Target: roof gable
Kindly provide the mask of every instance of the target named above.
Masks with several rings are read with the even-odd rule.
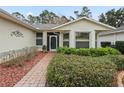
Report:
[[[86,20],[92,23],[95,23],[96,24],[104,27],[112,30],[113,30],[117,29],[113,27],[102,23],[90,18],[85,17],[81,17],[81,18],[74,20],[64,24],[57,26],[51,29],[56,29],[63,28],[63,27],[71,24],[76,23],[82,20]]]

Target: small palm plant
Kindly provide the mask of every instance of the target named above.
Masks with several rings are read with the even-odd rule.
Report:
[[[48,46],[44,45],[42,47],[43,52],[46,53],[47,51],[47,47]]]

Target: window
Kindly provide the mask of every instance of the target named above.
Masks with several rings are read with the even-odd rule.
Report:
[[[76,48],[89,48],[89,42],[87,41],[76,41]]]
[[[101,42],[101,47],[111,47],[111,42],[106,41],[102,41],[104,42]]]
[[[69,40],[69,33],[64,33],[63,36],[63,40]]]
[[[89,38],[89,33],[77,32],[76,33],[76,40],[88,40]]]
[[[69,47],[69,41],[63,41],[63,46],[65,47]]]
[[[42,40],[43,42],[42,38],[43,34],[41,33],[36,33],[36,45],[42,45]]]
[[[95,46],[97,49],[97,32],[95,35]]]
[[[89,48],[89,33],[80,32],[76,32],[76,48]]]
[[[69,47],[69,33],[63,33],[63,46],[65,47]]]

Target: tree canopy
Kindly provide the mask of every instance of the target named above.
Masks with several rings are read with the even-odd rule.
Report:
[[[89,8],[85,6],[83,7],[82,8],[82,9],[80,13],[78,12],[80,11],[74,11],[74,15],[75,14],[77,18],[84,17],[88,17],[88,18],[92,17],[92,13],[91,13],[90,9],[87,9]]]
[[[63,24],[70,21],[75,19],[73,16],[70,16],[70,18],[66,17],[67,16],[61,15],[61,16],[56,14],[56,13],[46,10],[42,11],[39,15],[36,16],[32,15],[31,14],[26,17],[22,14],[18,12],[16,12],[12,13],[12,15],[25,22],[31,24],[39,23],[46,24]],[[106,24],[110,25],[114,27],[121,27],[119,26],[124,25],[124,7],[121,8],[117,10],[113,9],[112,9],[106,12],[107,13],[102,13],[99,17],[99,21]],[[81,11],[74,11],[75,16],[76,14],[76,19],[78,18],[82,17],[86,17],[90,18],[92,17],[92,13],[88,7],[84,6],[85,7],[82,7]]]
[[[62,24],[67,22],[70,21],[67,17],[63,15],[61,16],[58,15],[54,13],[47,10],[45,10],[41,12],[38,16],[34,16],[30,14],[30,15],[27,16],[27,18],[22,14],[18,12],[16,12],[12,13],[12,15],[21,20],[27,23],[33,24],[36,23],[49,24]]]
[[[60,16],[53,12],[46,10],[42,11],[39,15],[35,16],[31,15],[31,14],[26,17],[22,14],[18,12],[16,12],[12,13],[12,15],[25,22],[31,24],[37,23],[48,24],[63,24],[70,21],[76,19],[74,17],[70,16],[70,18],[68,18],[65,16],[64,15]],[[80,13],[78,12],[80,11],[74,11],[74,15],[75,14],[77,18],[84,17],[84,16],[87,17],[91,17],[92,15],[90,11],[91,10],[87,8],[89,7],[84,6],[86,7],[82,7],[82,9]]]
[[[107,13],[102,13],[99,17],[99,21],[106,24],[110,25],[114,27],[121,27],[119,26],[124,25],[124,7],[121,8],[117,10],[113,9],[112,9],[106,12]]]

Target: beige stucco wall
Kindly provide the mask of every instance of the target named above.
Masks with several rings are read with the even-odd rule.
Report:
[[[99,44],[103,41],[108,41],[112,43],[110,44],[115,44],[116,41],[124,41],[124,32],[120,33],[112,34],[101,36],[99,36]]]
[[[35,32],[30,30],[30,29],[24,27],[10,21],[6,19],[0,17],[0,52],[2,52],[10,50],[20,49],[26,47],[35,46]],[[23,35],[25,37],[21,37],[11,36],[11,32],[16,31],[16,30],[20,31]]]

